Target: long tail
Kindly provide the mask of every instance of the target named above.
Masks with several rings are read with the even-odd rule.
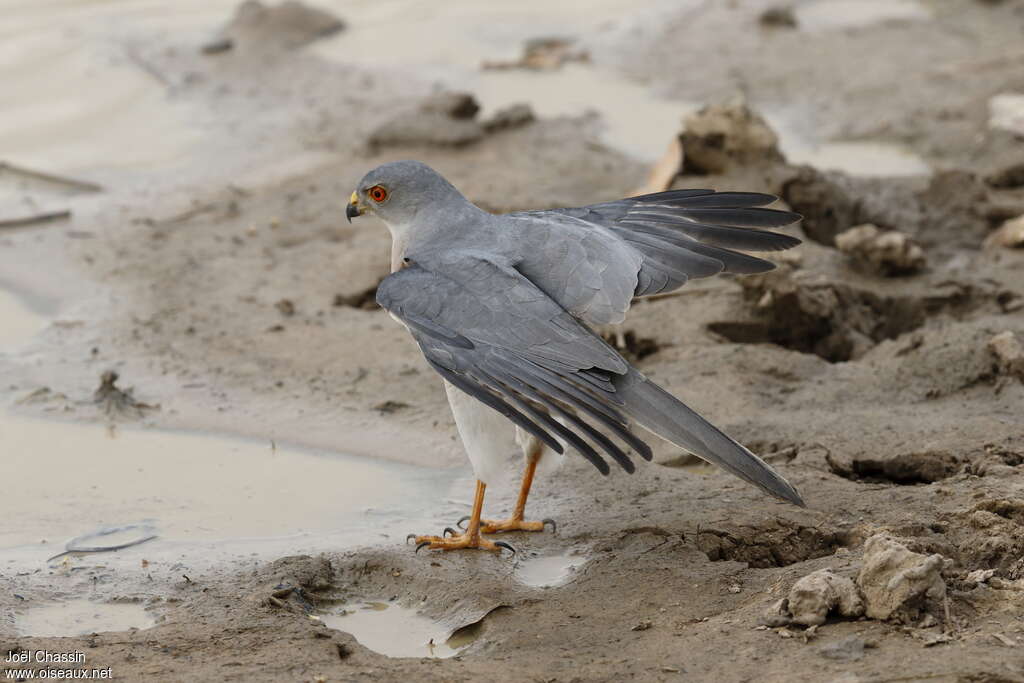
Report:
[[[753,484],[772,495],[802,507],[806,506],[797,490],[766,463],[743,446],[722,432],[680,401],[631,368],[628,373],[613,380],[617,394],[624,402],[624,412],[642,426],[669,441]]]

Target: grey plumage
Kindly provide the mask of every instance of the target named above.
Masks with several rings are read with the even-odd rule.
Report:
[[[631,367],[619,353],[591,331],[587,324],[620,323],[634,297],[669,291],[692,279],[724,272],[764,272],[773,264],[732,249],[783,250],[800,241],[760,228],[787,225],[798,219],[797,214],[761,208],[775,197],[753,193],[716,193],[709,190],[673,191],[579,208],[491,215],[475,207],[439,175],[419,162],[397,162],[374,169],[356,191],[362,203],[380,216],[392,229],[404,268],[385,279],[377,290],[378,303],[407,325],[430,364],[452,384],[498,411],[559,453],[565,441],[604,473],[610,472],[606,456],[630,473],[634,468],[626,447],[650,460],[651,450],[629,427],[631,421],[781,498],[802,506],[800,494],[764,462]],[[388,199],[375,205],[365,192],[378,185],[389,189]]]

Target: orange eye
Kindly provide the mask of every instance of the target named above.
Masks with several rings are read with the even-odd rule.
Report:
[[[384,202],[388,197],[388,192],[384,187],[377,185],[369,189],[368,194],[372,200],[378,203]]]

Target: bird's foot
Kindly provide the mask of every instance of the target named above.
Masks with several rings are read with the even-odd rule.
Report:
[[[505,520],[480,520],[480,533],[495,533],[513,531],[529,531],[534,532],[543,531],[547,525],[550,525],[554,534],[557,530],[556,522],[548,517],[541,521],[525,521],[520,517],[513,517]],[[461,518],[456,525],[462,528],[461,524],[469,519],[469,516]]]
[[[478,530],[475,534],[465,533],[458,533],[453,529],[449,527],[444,530],[444,536],[422,535],[409,534],[407,541],[411,539],[415,542],[417,552],[424,547],[433,550],[479,549],[484,550],[499,551],[505,549],[516,555],[516,550],[510,545],[502,541],[492,541],[482,536]]]

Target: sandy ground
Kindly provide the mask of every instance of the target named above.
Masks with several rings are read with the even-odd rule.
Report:
[[[479,553],[417,554],[401,543],[401,520],[387,520],[388,538],[329,536],[227,553],[215,541],[46,563],[19,546],[0,566],[0,652],[83,650],[88,667],[108,667],[121,680],[444,680],[575,681],[667,680],[1024,681],[1024,361],[1000,357],[994,337],[1024,340],[1024,251],[984,245],[1002,221],[1024,213],[1024,141],[989,125],[989,97],[1024,90],[1023,3],[956,1],[896,4],[896,19],[862,25],[849,3],[799,4],[796,28],[758,22],[768,2],[667,4],[579,37],[592,63],[565,67],[607,74],[610,97],[643,83],[658,102],[637,103],[635,125],[670,102],[721,103],[740,93],[783,134],[782,152],[825,139],[838,165],[866,153],[877,174],[825,172],[761,152],[697,175],[693,159],[672,186],[770,191],[808,218],[794,233],[806,241],[769,276],[694,282],[676,295],[636,304],[625,327],[640,368],[767,459],[803,492],[806,510],[776,503],[725,474],[697,465],[665,444],[637,474],[602,477],[579,458],[536,486],[529,513],[559,520],[558,534],[511,535],[517,558]],[[381,224],[342,220],[346,199],[362,173],[385,160],[414,157],[437,167],[472,200],[492,211],[586,204],[627,195],[645,182],[651,161],[611,145],[623,132],[602,130],[600,114],[545,117],[501,129],[443,115],[407,116],[434,87],[437,69],[345,57],[344,42],[363,14],[337,12],[351,26],[306,48],[293,45],[309,27],[217,29],[224,21],[176,31],[117,31],[112,43],[130,45],[131,62],[157,83],[174,118],[170,155],[157,126],[132,144],[157,144],[162,161],[87,162],[71,159],[58,170],[103,184],[103,192],[22,177],[2,199],[6,215],[70,206],[72,219],[0,231],[0,282],[38,310],[40,332],[0,357],[0,391],[16,420],[48,415],[82,423],[225,433],[414,466],[433,473],[436,504],[423,500],[407,532],[438,532],[464,510],[472,486],[441,387],[404,331],[373,305],[372,290],[388,270],[389,237]],[[865,541],[881,532],[932,563],[929,576],[945,591],[918,592],[889,616],[831,616],[815,629],[764,616],[800,579],[822,568],[854,580],[869,599]],[[456,631],[454,658],[386,657],[324,621],[368,600],[416,610],[444,638]],[[138,628],[62,638],[23,635],[34,608],[82,598],[136,610]],[[922,248],[926,264],[908,275],[885,276],[836,248],[836,235],[863,222],[902,232]],[[313,469],[265,501],[287,519],[330,514],[330,472]],[[5,510],[11,546],[59,533],[23,498]],[[121,410],[92,400],[101,373],[112,368],[150,409]],[[25,464],[47,506],[59,506],[76,487],[73,477],[59,487]],[[246,482],[245,468],[217,470],[215,484],[227,491]],[[496,487],[486,506],[496,514],[511,501],[511,487]],[[932,169],[931,175],[907,175],[907,157]],[[400,644],[411,621],[395,618],[393,640]],[[237,540],[259,528],[222,525]],[[925,574],[890,581],[885,596]],[[230,492],[212,514],[230,514]]]

